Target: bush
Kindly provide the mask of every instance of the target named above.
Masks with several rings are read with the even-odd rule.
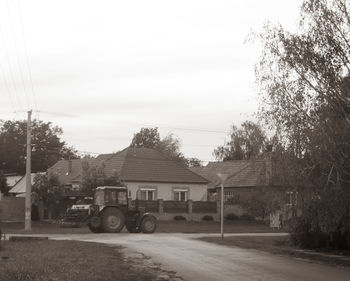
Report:
[[[206,216],[203,216],[202,220],[205,221],[213,221],[214,220],[213,216],[208,215],[204,215]]]
[[[239,219],[242,220],[254,221],[255,220],[254,216],[248,214],[244,214],[240,216]]]
[[[232,213],[227,214],[225,217],[227,220],[238,220],[239,218],[236,214]]]
[[[292,242],[299,247],[311,249],[322,248],[345,250],[349,248],[350,239],[350,222],[347,196],[339,191],[337,192],[332,191],[323,193],[323,196],[310,200],[306,205],[301,216],[294,219],[290,229]]]
[[[177,221],[186,221],[186,218],[183,216],[175,216],[173,219]]]

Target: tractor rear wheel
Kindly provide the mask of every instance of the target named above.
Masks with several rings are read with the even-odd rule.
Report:
[[[151,216],[147,216],[143,218],[141,224],[141,229],[143,233],[154,233],[156,229],[156,221],[155,217]]]
[[[102,214],[102,228],[104,232],[112,233],[116,233],[120,232],[123,228],[125,223],[125,217],[122,211],[116,208],[107,208]]]

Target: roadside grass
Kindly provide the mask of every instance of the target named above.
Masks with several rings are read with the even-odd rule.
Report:
[[[156,233],[220,233],[220,223],[211,221],[196,222],[184,221],[158,221]],[[226,233],[260,233],[283,232],[283,230],[275,230],[262,223],[251,221],[238,220],[234,221],[227,220],[224,227]],[[82,234],[91,233],[89,229],[85,226],[77,228],[61,228],[57,223],[39,222],[32,222],[32,233],[37,234]],[[28,233],[24,231],[24,223],[3,223],[2,228],[4,233],[19,234]],[[125,228],[122,232],[126,232]]]
[[[197,238],[204,241],[218,244],[233,247],[238,247],[246,249],[253,249],[279,255],[290,256],[297,258],[320,262],[331,265],[350,267],[350,252],[346,251],[342,252],[336,251],[327,251],[322,249],[315,251],[300,249],[292,246],[289,236],[267,236],[226,236],[223,241],[220,237],[207,237]]]
[[[18,242],[2,241],[0,252],[0,281],[14,280],[19,281],[62,281],[87,281],[108,280],[123,281],[131,280],[140,281],[145,281],[156,280],[156,274],[155,270],[151,271],[131,260],[127,260],[121,252],[121,248],[111,247],[105,245],[93,243],[72,241],[56,241],[47,240],[43,241],[28,241]]]

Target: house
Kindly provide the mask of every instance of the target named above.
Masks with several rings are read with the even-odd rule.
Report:
[[[136,205],[135,201],[137,198],[137,204],[142,205],[146,210],[152,212],[159,220],[169,220],[173,219],[177,216],[181,216],[189,220],[201,220],[205,216],[212,216],[214,220],[218,220],[217,210],[217,206],[216,202],[207,202],[208,196],[208,180],[192,171],[180,163],[169,158],[156,150],[147,148],[141,148],[129,147],[114,154],[102,154],[95,158],[86,160],[63,160],[59,161],[48,170],[49,176],[56,175],[61,185],[65,186],[65,193],[69,194],[73,192],[77,193],[81,193],[83,166],[83,161],[88,161],[89,166],[96,166],[102,169],[106,178],[112,177],[117,175],[120,181],[128,187],[128,196],[131,200],[130,204],[131,208]],[[65,199],[74,198],[78,198],[72,196]]]
[[[224,183],[224,202],[233,201],[238,202],[242,199],[249,199],[255,192],[257,186],[265,186],[271,184],[271,165],[267,164],[265,160],[232,160],[234,161],[214,162],[209,162],[205,167],[195,167],[191,170],[208,179],[211,182],[208,184],[210,192],[215,195],[217,189],[221,187],[221,182],[217,175],[220,173],[229,175],[228,176]]]
[[[9,190],[9,195],[15,196],[18,197],[25,197],[26,189],[26,175],[22,176],[14,176],[14,179],[10,178],[9,185],[10,189]],[[33,186],[34,181],[35,173],[31,173],[31,183]],[[11,186],[10,188],[10,184],[14,184]]]
[[[129,147],[117,153],[100,155],[96,158],[88,160],[90,165],[101,165],[107,178],[117,174],[122,182],[128,187],[129,193],[129,197],[134,200],[137,199],[150,201],[161,199],[166,200],[185,201],[189,200],[198,201],[207,201],[207,185],[209,181],[176,161],[170,159],[161,153],[153,149],[145,148]],[[84,160],[79,159],[75,160],[60,160],[48,170],[49,175],[56,175],[61,184],[74,190],[79,190],[81,186],[82,176],[82,163]]]

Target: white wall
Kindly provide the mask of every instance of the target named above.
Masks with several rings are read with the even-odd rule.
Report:
[[[174,200],[174,189],[188,189],[188,200],[199,201],[207,201],[207,188],[208,188],[207,184],[188,184],[166,183],[153,183],[131,182],[125,182],[128,188],[129,192],[129,196],[132,200],[136,199],[137,191],[143,188],[156,188],[156,199],[170,200]]]

